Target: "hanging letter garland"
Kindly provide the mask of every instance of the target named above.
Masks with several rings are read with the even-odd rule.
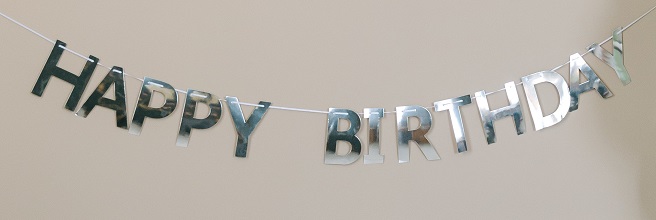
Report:
[[[417,105],[396,107],[393,112],[385,112],[383,108],[364,108],[362,114],[350,109],[330,108],[326,111],[274,106],[269,102],[261,101],[257,104],[239,102],[237,97],[226,96],[224,100],[212,94],[193,89],[181,90],[175,88],[166,82],[147,77],[143,79],[126,74],[122,68],[117,66],[110,68],[99,63],[99,59],[93,56],[85,57],[67,48],[64,42],[51,40],[4,14],[0,15],[46,40],[55,44],[32,90],[32,94],[41,97],[52,76],[73,85],[73,89],[64,106],[68,111],[74,111],[77,116],[86,118],[98,106],[116,111],[116,126],[127,130],[129,134],[137,135],[141,133],[146,118],[159,119],[170,116],[177,107],[179,93],[186,94],[175,146],[188,147],[193,129],[207,129],[219,123],[225,103],[232,119],[237,136],[235,147],[235,157],[246,158],[249,150],[249,140],[269,109],[327,114],[327,123],[324,164],[350,165],[359,160],[365,146],[364,164],[379,164],[384,162],[385,157],[381,154],[380,135],[381,119],[387,114],[396,114],[398,163],[408,163],[410,158],[411,145],[415,145],[427,160],[441,160],[439,154],[426,136],[432,125],[431,109]],[[537,72],[521,77],[521,83],[505,82],[504,89],[494,92],[478,91],[473,95],[465,95],[434,102],[433,112],[448,111],[456,152],[463,153],[468,151],[467,139],[460,109],[461,106],[472,104],[474,98],[479,111],[484,135],[489,146],[497,141],[494,123],[503,118],[512,118],[518,136],[526,131],[524,118],[516,85],[523,86],[531,117],[536,131],[550,127],[561,122],[569,112],[578,110],[580,94],[594,91],[604,98],[609,98],[613,95],[607,86],[584,59],[584,55],[591,53],[615,71],[619,80],[626,86],[632,81],[624,64],[622,33],[656,8],[654,7],[624,28],[619,28],[612,32],[612,36],[599,44],[592,44],[584,54],[572,54],[568,62],[551,70]],[[553,112],[545,114],[542,110],[535,86],[541,83],[548,83],[555,86],[559,99],[558,108]],[[138,100],[129,124],[124,80],[126,76],[141,80],[142,84]],[[57,66],[62,55],[65,50],[79,56],[87,61],[78,75]],[[91,77],[97,66],[108,68],[109,72],[76,112],[76,109]],[[490,109],[486,96],[504,90],[510,105],[495,109]],[[152,95],[156,92],[162,94],[165,100],[163,105],[155,107],[151,106]],[[344,142],[351,146],[347,154],[337,154],[337,142]],[[195,115],[197,105],[206,105],[209,109],[209,114],[203,117]],[[569,82],[555,71],[569,64]],[[256,106],[255,110],[246,118],[240,105]],[[103,97],[111,85],[115,85],[114,100]],[[599,45],[612,40],[613,52],[606,51]],[[419,123],[418,129],[410,129],[409,122],[410,118],[416,118]],[[356,135],[362,127],[366,127],[368,138],[362,139]],[[341,122],[348,122],[349,128],[344,131],[338,131]],[[362,124],[361,114],[368,123]],[[585,77],[585,82],[581,78],[581,74]]]

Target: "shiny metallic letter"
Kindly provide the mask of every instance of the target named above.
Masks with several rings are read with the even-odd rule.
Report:
[[[256,107],[247,121],[244,118],[244,116],[238,100],[236,97],[226,96],[226,102],[230,111],[238,137],[237,142],[235,156],[238,157],[246,157],[248,148],[248,141],[251,134],[267,111],[271,103],[262,101],[258,103],[263,107]]]
[[[460,110],[460,106],[467,105],[471,103],[471,99],[470,95],[463,96],[451,99],[448,99],[436,102],[434,104],[435,111],[448,111],[450,116],[451,127],[452,129],[457,150],[458,153],[462,153],[467,151],[466,137],[463,123]]]
[[[558,123],[566,116],[569,111],[569,106],[571,98],[569,94],[569,90],[564,78],[559,74],[553,71],[543,71],[522,77],[523,86],[525,91],[529,106],[530,111],[533,119],[534,125],[536,131],[546,128]],[[540,105],[535,85],[545,82],[553,84],[557,89],[559,96],[559,104],[557,109],[550,115],[544,116]]]
[[[614,96],[608,88],[598,76],[590,67],[580,55],[577,53],[570,56],[570,91],[571,101],[569,110],[570,112],[574,111],[578,109],[579,99],[580,94],[587,92],[593,89],[595,89],[604,99]],[[580,73],[583,73],[587,80],[586,82],[580,83]]]
[[[425,136],[432,126],[432,117],[430,113],[426,108],[419,106],[400,106],[396,108],[397,132],[397,142],[399,163],[404,163],[409,162],[410,155],[409,141],[414,141],[419,147],[421,151],[428,160],[439,160],[440,158],[436,150]],[[409,117],[416,117],[419,121],[420,126],[415,130],[410,130],[408,125]]]
[[[351,110],[345,109],[329,108],[328,119],[327,141],[324,159],[324,164],[330,164],[347,165],[353,163],[359,159],[361,152],[361,140],[355,135],[359,130],[361,125],[359,115]],[[344,155],[337,155],[336,151],[337,141],[345,141],[351,144],[350,152]],[[345,131],[338,131],[340,119],[345,119],[349,121],[350,127]]]
[[[381,120],[384,116],[384,108],[364,108],[364,118],[367,118],[369,126],[368,133],[368,154],[364,156],[364,164],[379,164],[384,162],[384,155],[381,154],[380,138],[380,126]]]
[[[484,90],[475,93],[476,100],[479,110],[484,131],[488,144],[496,143],[496,138],[494,126],[494,122],[505,117],[513,117],[517,135],[523,134],[525,130],[525,125],[517,91],[515,84],[513,81],[505,83],[505,90],[507,94],[509,105],[492,111],[490,109],[487,98],[487,94]]]
[[[630,84],[631,79],[624,65],[623,50],[623,45],[622,28],[620,27],[613,32],[613,52],[612,54],[604,49],[598,44],[593,44],[587,49],[592,49],[592,51],[596,57],[597,57],[614,69],[618,77],[624,85]]]
[[[140,94],[129,131],[130,134],[137,135],[141,134],[142,127],[145,117],[154,118],[162,118],[166,117],[172,113],[176,107],[177,103],[177,93],[173,87],[167,83],[146,77],[143,82]],[[157,92],[163,95],[165,99],[163,106],[155,108],[149,106],[153,92]]]
[[[76,115],[86,118],[96,105],[114,110],[116,115],[116,126],[124,129],[128,129],[127,123],[126,102],[126,95],[123,68],[114,66],[96,88],[93,92],[76,113]],[[114,84],[114,92],[115,100],[113,100],[103,97],[112,84]]]
[[[70,72],[60,68],[57,65],[61,57],[64,50],[62,47],[67,46],[64,42],[57,40],[50,54],[44,67],[33,88],[32,93],[40,97],[43,93],[51,77],[53,76],[72,84],[74,87],[64,107],[70,111],[74,111],[98,62],[98,58],[92,56],[88,56],[91,61],[87,61],[79,76],[77,76]]]
[[[216,125],[221,116],[222,108],[222,103],[220,102],[218,97],[208,93],[191,89],[188,89],[182,117],[176,143],[176,146],[183,147],[187,147],[190,139],[191,129],[206,129]],[[209,107],[209,113],[205,118],[199,119],[195,118],[196,109],[197,103],[203,103]]]

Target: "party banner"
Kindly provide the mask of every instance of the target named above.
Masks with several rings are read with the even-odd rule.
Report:
[[[93,56],[86,57],[67,48],[65,43],[59,40],[53,41],[15,20],[1,13],[3,17],[54,44],[49,56],[32,89],[32,94],[42,96],[51,79],[56,78],[72,85],[72,90],[64,105],[66,109],[81,117],[87,118],[97,106],[115,111],[116,127],[126,130],[130,134],[139,136],[146,121],[170,117],[176,108],[182,108],[176,142],[176,146],[187,147],[193,130],[207,129],[216,125],[223,114],[226,106],[238,137],[235,146],[235,157],[245,158],[248,154],[249,140],[269,109],[327,114],[326,142],[325,147],[324,164],[346,165],[354,163],[363,157],[364,164],[379,164],[384,162],[385,157],[381,153],[381,146],[379,141],[381,120],[387,115],[395,115],[398,163],[409,163],[411,145],[417,146],[427,160],[440,160],[440,156],[426,136],[432,125],[432,112],[448,112],[456,151],[460,153],[467,152],[469,147],[460,108],[475,103],[478,107],[484,135],[488,145],[496,142],[494,122],[507,118],[512,119],[517,135],[521,135],[526,132],[525,114],[522,110],[517,86],[522,86],[534,126],[534,130],[538,131],[555,125],[562,121],[568,113],[577,110],[581,94],[589,92],[595,93],[604,98],[609,98],[613,96],[612,92],[582,56],[590,53],[614,70],[619,80],[625,85],[631,83],[631,78],[624,65],[622,32],[656,8],[654,7],[626,27],[616,29],[610,38],[598,44],[592,44],[584,54],[577,53],[570,55],[568,62],[551,70],[542,71],[526,75],[518,83],[511,81],[504,84],[504,89],[492,92],[483,90],[475,92],[473,96],[468,94],[434,102],[430,108],[418,105],[398,106],[392,111],[387,111],[383,108],[364,108],[360,114],[352,109],[330,108],[326,111],[273,106],[271,102],[261,101],[256,104],[240,102],[237,97],[228,96],[223,99],[211,93],[195,89],[180,90],[163,81],[148,77],[140,78],[129,75],[119,66],[108,67],[99,63],[99,59]],[[558,107],[552,112],[542,112],[536,86],[543,83],[555,86],[559,98]],[[125,82],[125,77],[131,77],[142,81],[135,109],[131,110],[133,119],[128,122]],[[57,65],[64,51],[68,51],[85,59],[86,63],[79,73],[63,69]],[[94,87],[90,96],[83,99],[82,95],[88,88],[89,81],[98,66],[104,67],[109,70],[100,83]],[[509,105],[494,109],[490,109],[487,96],[504,90],[506,94]],[[158,107],[152,107],[151,103],[154,92],[164,95],[164,103]],[[348,143],[350,150],[345,154],[337,154],[338,141]],[[207,116],[196,115],[196,109],[200,104],[209,108]],[[569,65],[569,75],[567,80],[555,71]],[[244,115],[241,105],[255,106],[254,111],[249,115]],[[412,117],[420,123],[417,129],[410,129],[408,124]],[[111,86],[114,86],[114,100],[104,97]],[[612,41],[612,51],[605,50],[599,45]],[[349,127],[344,132],[338,129],[343,121],[348,121]],[[363,127],[366,132],[366,141],[361,139],[357,134]],[[179,94],[185,94],[183,106],[178,106]],[[363,149],[367,150],[366,155],[362,156]],[[364,124],[362,117],[367,120]]]

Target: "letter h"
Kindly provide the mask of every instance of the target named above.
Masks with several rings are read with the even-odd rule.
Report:
[[[83,93],[90,78],[98,63],[98,57],[90,56],[81,73],[79,77],[57,66],[66,45],[64,42],[57,40],[40,75],[35,84],[32,93],[40,97],[41,97],[51,77],[53,76],[72,84],[74,87],[64,107],[70,111],[74,111]]]

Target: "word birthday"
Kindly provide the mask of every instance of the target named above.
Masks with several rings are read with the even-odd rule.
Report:
[[[98,63],[98,58],[90,55],[80,74],[76,75],[57,66],[66,44],[57,40],[31,92],[38,96],[42,95],[51,77],[56,77],[74,86],[64,107],[79,116],[86,118],[97,105],[116,111],[116,127],[128,130],[129,134],[140,135],[145,118],[158,119],[168,117],[176,108],[178,96],[176,89],[165,82],[146,77],[143,81],[132,119],[129,127],[126,107],[124,73],[121,67],[114,66],[77,111],[75,110],[88,83]],[[521,78],[536,132],[560,122],[569,112],[577,110],[580,94],[594,90],[604,99],[613,96],[608,88],[578,53],[569,56],[569,84],[554,70],[537,72]],[[512,117],[518,135],[525,133],[525,125],[515,81],[505,83],[505,90],[510,105],[493,110],[490,109],[486,95],[492,94],[483,90],[475,93],[474,98],[469,95],[434,102],[434,111],[448,111],[456,147],[458,153],[466,152],[468,148],[460,110],[460,106],[469,105],[475,98],[488,145],[496,142],[494,122],[507,117]],[[324,163],[345,165],[353,163],[359,159],[362,149],[362,142],[356,134],[360,130],[361,120],[359,114],[349,109],[329,108],[328,115]],[[420,106],[400,106],[395,108],[396,118],[398,162],[403,163],[409,162],[410,142],[414,142],[427,160],[439,160],[440,156],[425,136],[432,126],[432,116],[427,108]],[[222,112],[222,102],[218,97],[210,93],[188,88],[179,127],[176,145],[182,147],[188,146],[192,129],[207,129],[218,123]],[[235,157],[247,157],[249,139],[272,103],[261,101],[246,121],[237,97],[226,96],[225,100],[233,120],[237,136]],[[625,86],[632,81],[623,64],[622,33],[623,29],[619,28],[613,32],[613,49],[612,54],[595,43],[588,48],[597,57],[612,68]],[[365,108],[363,116],[368,120],[368,154],[364,156],[364,164],[374,164],[383,163],[384,159],[379,142],[379,133],[380,121],[384,116],[384,108]],[[541,83],[549,83],[554,85],[559,95],[559,104],[556,110],[550,114],[544,115],[541,108],[535,86]],[[164,104],[158,108],[150,106],[154,91],[164,95]],[[343,141],[351,146],[347,154],[336,154],[337,141]],[[209,106],[209,114],[204,118],[197,118],[196,107],[200,104]],[[411,117],[418,119],[420,126],[416,129],[409,129],[408,122]],[[104,98],[105,93],[114,84],[114,99]],[[340,121],[349,121],[349,128],[344,131],[338,130]],[[581,80],[581,74],[585,76],[585,81]]]

